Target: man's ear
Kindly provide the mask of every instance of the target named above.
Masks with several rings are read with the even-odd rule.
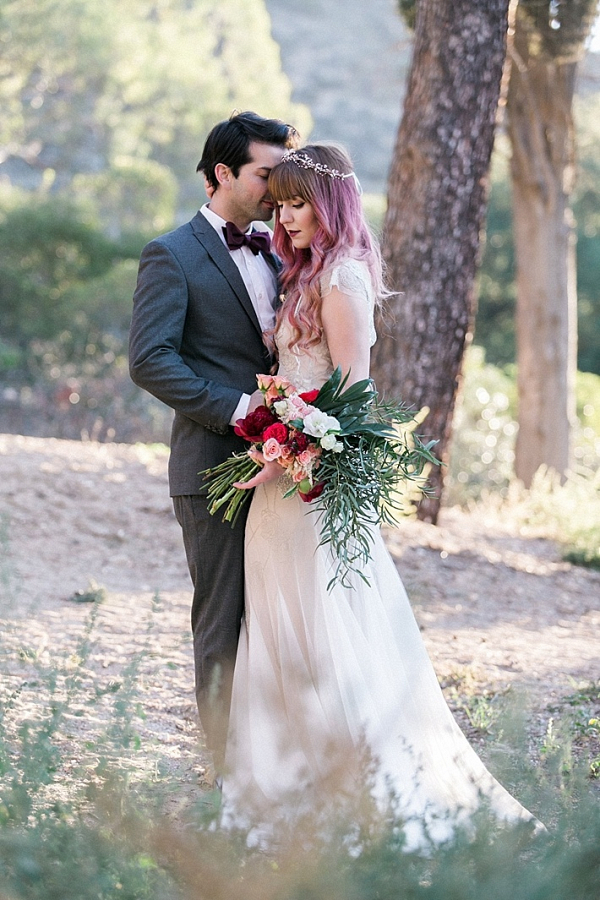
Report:
[[[219,184],[225,187],[229,187],[233,179],[233,174],[230,168],[224,164],[221,163],[217,163],[214,170],[216,178]]]

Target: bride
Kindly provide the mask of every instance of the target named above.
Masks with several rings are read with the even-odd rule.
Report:
[[[354,576],[351,587],[329,584],[334,565],[328,547],[320,545],[319,518],[297,495],[284,499],[277,462],[265,463],[256,477],[238,487],[255,488],[246,528],[245,549],[246,585],[245,614],[235,667],[223,793],[223,823],[247,827],[259,823],[293,822],[305,813],[365,795],[382,811],[391,805],[403,823],[408,849],[447,840],[457,822],[466,823],[483,802],[501,821],[534,819],[491,775],[466,740],[447,707],[402,584],[378,529],[374,529],[371,557],[362,579]],[[282,283],[285,299],[279,311],[275,331],[280,373],[301,392],[319,388],[339,365],[352,383],[368,377],[370,346],[375,342],[373,308],[383,294],[381,260],[362,213],[359,185],[347,154],[338,146],[314,144],[287,153],[269,176],[269,190],[276,203],[275,248],[283,262]]]

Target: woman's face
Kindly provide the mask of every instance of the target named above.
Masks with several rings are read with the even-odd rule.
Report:
[[[276,203],[279,214],[279,221],[288,234],[295,249],[308,249],[318,229],[319,224],[312,205],[298,197]]]

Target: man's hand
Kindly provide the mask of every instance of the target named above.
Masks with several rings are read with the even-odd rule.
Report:
[[[264,405],[264,397],[263,392],[257,389],[250,397],[250,401],[248,407],[247,414],[251,413],[257,408],[262,405]]]

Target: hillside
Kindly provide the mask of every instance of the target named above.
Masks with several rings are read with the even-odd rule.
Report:
[[[405,82],[411,51],[410,35],[397,12],[396,0],[372,0],[368,3],[352,0],[340,4],[339,0],[307,0],[301,3],[291,3],[287,0],[265,0],[272,19],[272,33],[280,45],[284,70],[293,84],[295,101],[306,103],[310,108],[315,124],[310,137],[315,140],[338,140],[349,148],[365,192],[383,192],[400,115]]]
[[[411,37],[398,12],[397,0],[344,0],[308,0],[291,4],[288,0],[265,0],[272,19],[272,34],[280,45],[283,67],[294,87],[294,99],[309,106],[314,120],[312,140],[331,139],[342,141],[349,149],[366,192],[384,192],[394,143],[400,119],[406,79],[411,57]],[[600,90],[600,53],[589,53],[580,66],[577,91],[584,97]]]

